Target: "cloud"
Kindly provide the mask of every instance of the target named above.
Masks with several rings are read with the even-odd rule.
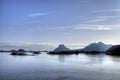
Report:
[[[51,12],[42,13],[44,12],[33,13],[28,15],[28,17],[35,17],[47,15],[55,13],[55,11],[49,11]]]
[[[120,21],[120,15],[106,15],[104,16],[98,16],[94,17],[86,22],[90,23],[96,23],[101,22],[108,23]]]
[[[27,16],[31,17],[35,17],[47,15],[47,13],[32,13],[34,14],[30,14]]]
[[[71,26],[65,26],[61,27],[49,27],[48,30],[62,30],[71,29]]]
[[[79,24],[81,25],[77,25],[71,28],[78,30],[80,29],[81,30],[112,30],[112,25],[102,25],[96,24],[98,25],[90,24]]]
[[[86,26],[85,26],[81,27],[83,26],[75,27],[73,28],[78,30],[80,29],[81,31],[82,29],[87,30],[111,30],[113,28],[109,27],[108,27],[104,25],[88,25]]]
[[[4,45],[5,46],[9,45],[10,46],[34,46],[32,45],[40,46],[45,45],[48,46],[46,45],[50,46],[48,45],[53,46],[57,44],[51,43],[34,43],[24,42],[20,43],[22,42],[0,42],[0,45],[3,46]]]
[[[100,26],[95,29],[100,30],[111,30],[112,28],[111,27],[107,27],[103,25]]]
[[[106,12],[120,12],[120,9],[105,9],[101,10],[97,10],[93,12],[95,13],[99,13]]]
[[[108,18],[106,19],[110,18],[108,19],[113,18],[120,18],[120,16],[116,15],[113,15],[109,16],[98,16],[94,18],[101,19],[105,19]]]
[[[92,23],[104,21],[107,19],[104,18],[97,18],[93,19],[89,21],[88,22]]]
[[[6,50],[12,50],[16,49],[16,50],[20,49],[31,50],[53,50],[55,48],[56,44],[52,43],[31,43],[25,42],[21,43],[17,42],[0,42],[0,49],[3,50],[1,49]]]
[[[101,31],[99,30],[104,31],[106,30],[107,31],[112,30],[112,29],[111,25],[100,25],[86,24],[81,24],[79,25],[74,25],[70,26],[58,27],[53,27],[48,29],[51,30],[98,30]]]

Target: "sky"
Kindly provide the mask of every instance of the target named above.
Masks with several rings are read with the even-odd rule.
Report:
[[[0,0],[0,44],[15,44],[17,45],[21,43],[21,44],[25,44],[54,45],[62,44],[71,45],[77,45],[75,46],[82,45],[86,45],[90,43],[95,42],[101,41],[108,44],[119,44],[120,42],[120,0]]]

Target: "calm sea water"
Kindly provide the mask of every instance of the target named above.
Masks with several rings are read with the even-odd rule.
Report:
[[[104,55],[87,55],[83,54],[75,55],[49,55],[45,53],[34,56],[13,56],[8,54],[10,53],[0,53],[0,80],[120,80],[120,57],[116,57]]]

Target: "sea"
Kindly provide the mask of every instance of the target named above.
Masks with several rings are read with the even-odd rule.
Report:
[[[45,53],[47,52],[41,52],[43,53],[32,56],[16,56],[10,55],[10,53],[5,52],[1,52],[0,55],[0,80],[120,80],[120,57],[115,56],[111,56],[103,54],[93,55],[82,54],[82,53],[77,55],[73,54],[74,55],[52,55]],[[31,54],[30,52],[29,54]]]

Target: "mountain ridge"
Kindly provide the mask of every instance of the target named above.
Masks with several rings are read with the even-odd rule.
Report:
[[[97,51],[104,52],[110,48],[111,46],[112,48],[112,45],[108,45],[102,42],[98,42],[96,43],[92,43],[87,46],[83,48],[83,51]]]

